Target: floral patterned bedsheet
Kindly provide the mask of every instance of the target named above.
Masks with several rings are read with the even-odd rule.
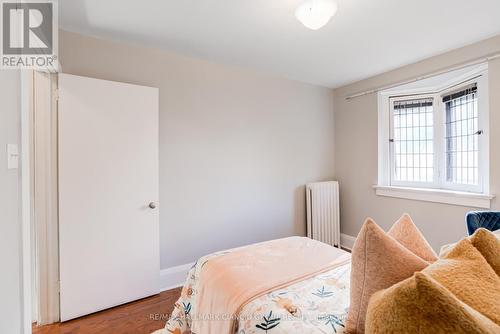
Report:
[[[320,334],[343,333],[349,306],[350,276],[351,265],[348,263],[314,277],[274,291],[264,295],[252,301],[243,308],[238,317],[238,328],[235,334],[274,334],[297,333]],[[225,254],[230,251],[223,251],[203,257],[191,268],[186,283],[170,317],[164,329],[154,333],[157,334],[205,334],[203,333],[191,333],[191,324],[195,321],[203,321],[203,319],[195,319],[197,300],[197,287],[198,279],[204,264],[212,258]]]

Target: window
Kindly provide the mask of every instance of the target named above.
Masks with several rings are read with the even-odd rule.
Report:
[[[407,182],[424,183],[432,183],[434,172],[433,124],[434,110],[432,97],[413,100],[395,100],[392,105],[393,113],[392,118],[393,122],[391,127],[392,133],[392,138],[389,142],[393,143],[392,147],[393,171],[393,183],[403,183]]]
[[[456,196],[460,193],[471,194],[467,196],[484,195],[489,197],[489,173],[488,102],[487,69],[484,65],[471,71],[459,73],[454,77],[453,73],[431,78],[433,85],[429,85],[424,81],[393,88],[379,93],[379,174],[378,189],[397,188],[398,192],[410,190],[427,190],[426,194],[437,193]]]
[[[479,137],[483,132],[479,128],[477,84],[471,86],[453,94],[446,95],[442,100],[445,105],[446,129],[446,181],[454,184],[475,185],[479,185]]]

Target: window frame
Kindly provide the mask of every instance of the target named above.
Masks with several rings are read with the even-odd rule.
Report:
[[[376,187],[383,189],[385,193],[388,188],[415,190],[430,190],[445,193],[459,193],[489,196],[489,103],[488,70],[487,64],[482,64],[466,74],[458,76],[438,86],[413,89],[405,89],[401,86],[379,92],[378,101],[379,115],[378,119],[379,129],[378,147],[379,151],[378,174],[378,183]],[[393,139],[394,121],[394,101],[418,99],[433,98],[433,155],[433,182],[418,182],[398,181],[394,180],[395,173],[394,164],[395,160],[394,151],[394,143],[389,140]],[[478,129],[483,131],[478,140],[479,149],[478,160],[478,185],[465,185],[446,181],[446,113],[445,104],[442,100],[444,96],[451,92],[456,91],[473,83],[477,83],[478,109]]]

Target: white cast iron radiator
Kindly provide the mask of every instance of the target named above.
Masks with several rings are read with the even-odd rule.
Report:
[[[333,246],[340,247],[340,227],[339,204],[339,187],[338,182],[334,181],[326,182],[310,183],[306,185],[307,226],[307,237],[326,243]]]

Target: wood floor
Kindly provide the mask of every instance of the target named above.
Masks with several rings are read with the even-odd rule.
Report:
[[[156,330],[164,327],[167,319],[173,309],[174,304],[180,296],[181,287],[163,292],[159,295],[147,298],[120,306],[90,315],[63,323],[37,327],[33,326],[33,334],[148,334]]]

